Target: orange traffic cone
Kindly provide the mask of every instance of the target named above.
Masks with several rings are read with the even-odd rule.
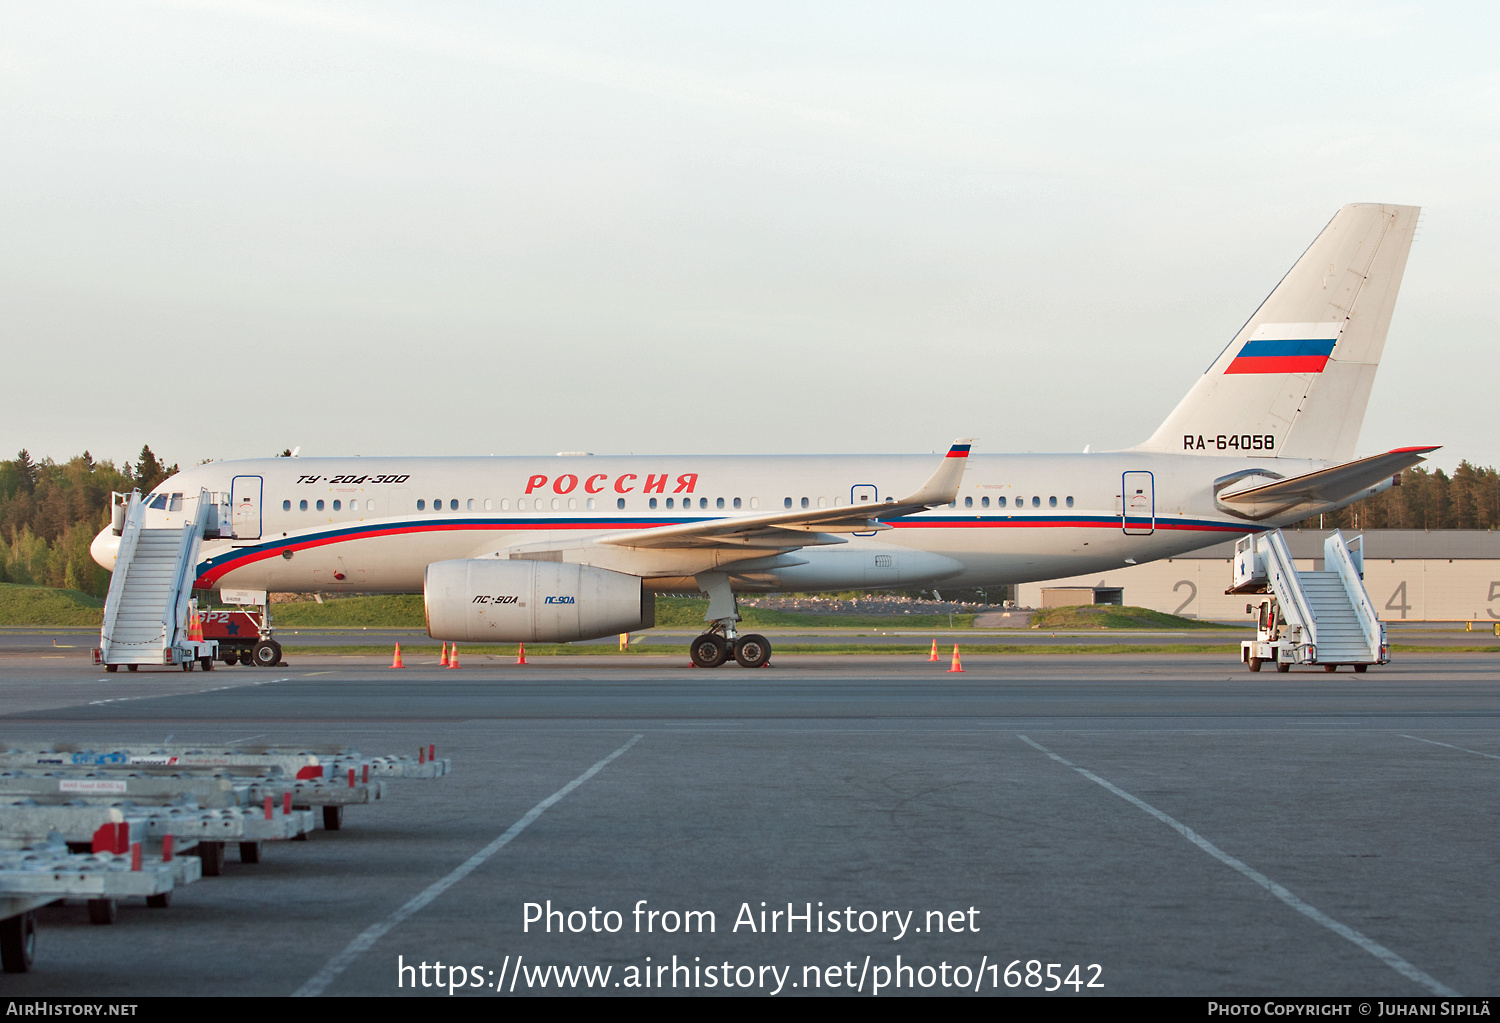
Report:
[[[393,662],[390,667],[394,669],[404,668],[401,653],[399,642],[396,642],[394,651]]]
[[[930,655],[928,659],[929,662],[938,662],[940,659],[938,654],[936,640],[933,638]]]
[[[459,669],[460,667],[457,650],[457,644],[455,642],[450,653],[447,667],[450,669]]]
[[[443,667],[447,667],[449,663],[447,645],[445,641],[442,645],[442,650],[439,664]]]
[[[518,651],[518,656],[515,664],[520,665],[524,665],[528,663],[525,655],[524,644],[523,642],[519,644]]]
[[[203,641],[203,635],[201,618],[197,609],[192,607],[190,614],[189,627],[189,633],[188,637],[190,641]]]
[[[959,652],[959,644],[954,645],[951,665],[947,672],[963,672],[964,669],[961,666]]]

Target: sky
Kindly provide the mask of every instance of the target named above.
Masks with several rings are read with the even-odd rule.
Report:
[[[1098,450],[1137,444],[1154,430],[1341,204],[1369,200],[1425,207],[1358,449],[1442,443],[1433,465],[1500,464],[1495,242],[1500,222],[1500,7],[1478,4],[659,3],[99,2],[0,4],[0,453],[130,459],[147,443],[170,462],[261,456],[298,446],[304,455],[407,454],[927,452],[972,434],[976,452]]]

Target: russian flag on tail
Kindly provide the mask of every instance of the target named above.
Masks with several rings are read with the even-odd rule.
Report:
[[[950,448],[946,456],[949,458],[966,458],[970,455],[971,443],[954,443]]]
[[[1247,342],[1225,370],[1225,374],[1306,373],[1321,373],[1329,359],[1336,343],[1336,338],[1317,339],[1253,340]]]

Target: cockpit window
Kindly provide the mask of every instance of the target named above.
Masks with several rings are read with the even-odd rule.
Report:
[[[155,496],[148,504],[148,508],[160,510],[165,510],[167,507],[168,495],[164,493]]]
[[[183,493],[171,493],[168,508],[169,511],[180,511],[182,507]]]

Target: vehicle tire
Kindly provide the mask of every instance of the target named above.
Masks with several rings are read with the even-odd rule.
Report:
[[[252,657],[252,653],[250,648],[242,648],[238,653],[238,661],[241,666],[250,666],[254,663]]]
[[[168,908],[171,900],[171,891],[146,896],[146,905],[150,908]]]
[[[1325,672],[1336,672],[1338,666],[1335,664],[1328,664],[1324,666]]]
[[[241,655],[233,650],[229,650],[222,655],[221,659],[226,667],[235,665],[240,659]]]
[[[342,825],[343,811],[343,806],[337,805],[323,805],[322,810],[322,821],[324,830],[331,831],[340,830]]]
[[[1290,662],[1278,662],[1275,669],[1280,673],[1285,673],[1289,672],[1291,666]]]
[[[193,667],[194,661],[190,659],[183,662],[181,666],[184,672],[191,672]]]
[[[214,877],[222,875],[225,862],[225,842],[199,842],[193,853],[198,856],[202,862],[201,875],[207,877]]]
[[[104,666],[107,673],[114,673],[118,671],[118,665],[114,664],[108,664]]]
[[[760,668],[768,662],[771,654],[771,646],[764,636],[754,634],[738,637],[733,646],[733,658],[744,668]]]
[[[1356,673],[1365,673],[1368,669],[1368,664],[1357,664],[1353,666]]]
[[[1262,662],[1262,658],[1253,657],[1249,658],[1247,663],[1249,672],[1258,672],[1261,670]]]
[[[135,672],[138,668],[138,664],[129,664],[126,669],[130,672]]]
[[[272,641],[263,640],[256,643],[252,648],[250,654],[254,666],[268,668],[276,666],[280,660],[280,647]]]
[[[726,643],[717,635],[710,633],[701,635],[692,641],[690,648],[690,656],[694,664],[701,668],[715,668],[721,665],[727,660],[729,652]]]
[[[108,925],[114,923],[117,915],[117,903],[115,899],[108,898],[104,899],[88,899],[88,908],[90,923],[96,925]]]
[[[202,671],[210,671],[214,670],[214,659],[210,656],[205,656],[198,659]]]
[[[261,843],[257,841],[239,842],[239,859],[242,864],[258,864],[261,860]]]
[[[34,911],[27,911],[0,922],[0,965],[5,973],[28,973],[34,962],[36,932]]]

